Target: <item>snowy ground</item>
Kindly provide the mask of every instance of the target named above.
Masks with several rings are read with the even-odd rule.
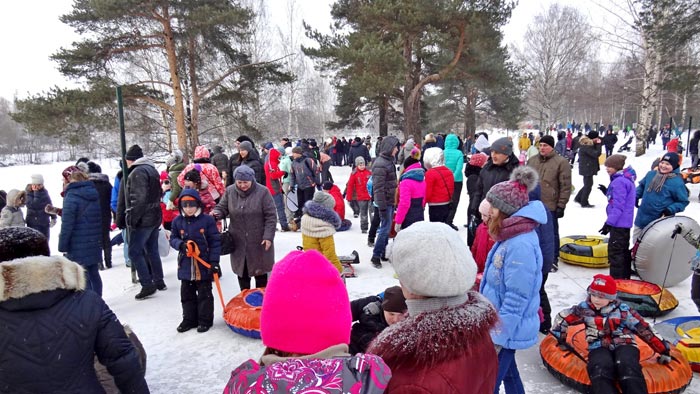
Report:
[[[129,269],[124,265],[122,247],[114,247],[114,268],[101,272],[104,285],[104,298],[122,322],[130,324],[143,343],[148,354],[147,380],[153,393],[220,393],[229,378],[231,370],[249,358],[258,359],[263,349],[262,342],[233,333],[223,321],[221,307],[217,299],[214,325],[208,333],[200,334],[193,330],[186,333],[177,333],[175,329],[181,320],[181,309],[179,299],[179,285],[176,275],[176,253],[171,253],[163,262],[166,282],[170,289],[143,301],[133,300],[140,287],[131,283]],[[350,300],[380,292],[387,287],[398,284],[391,266],[387,264],[379,271],[369,264],[372,249],[367,246],[366,236],[360,233],[359,220],[353,218],[349,205],[346,210],[354,224],[349,231],[336,234],[335,239],[338,255],[345,255],[356,249],[361,256],[361,264],[356,267],[357,278],[348,279],[347,284]],[[607,269],[588,269],[561,263],[559,272],[549,275],[547,288],[554,313],[584,298],[585,290],[593,275],[599,272],[607,273]],[[567,205],[565,217],[560,221],[560,235],[596,234],[605,221],[605,197],[594,187],[590,201],[596,208],[584,209],[572,201]],[[69,163],[55,163],[48,165],[24,166],[0,168],[1,189],[24,188],[33,173],[42,173],[55,206],[61,206],[61,172]],[[574,393],[551,375],[542,364],[537,345],[525,351],[518,351],[517,356],[520,371],[527,393]],[[664,318],[698,314],[690,298],[690,278],[670,289],[680,302],[679,307]],[[277,260],[301,243],[301,233],[277,233],[274,240]],[[645,156],[635,159],[633,153],[627,153],[629,160],[640,177],[645,174],[654,158],[661,156],[661,146],[659,141]],[[235,276],[227,267],[225,258],[221,263],[224,270],[222,283],[225,302],[240,292]],[[691,192],[691,202],[684,214],[697,219],[700,213],[697,196],[700,191],[700,185],[689,185]],[[466,243],[466,229],[461,225],[466,223],[467,195],[464,189],[462,199],[455,222]],[[342,190],[349,175],[349,167],[332,167],[333,175]],[[104,171],[112,180],[118,169],[116,160],[101,162]],[[594,185],[610,183],[603,167],[595,179]],[[56,250],[60,224],[52,229],[54,235],[51,240],[52,250]],[[695,379],[686,392],[700,394],[700,383]],[[574,185],[579,189],[582,185],[582,180],[574,166]]]

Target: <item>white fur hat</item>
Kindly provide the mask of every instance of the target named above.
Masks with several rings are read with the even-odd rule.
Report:
[[[411,225],[397,234],[390,252],[390,259],[400,280],[402,286],[414,294],[429,297],[450,297],[465,294],[475,283],[477,267],[466,243],[460,238],[459,233],[444,223],[421,221]]]

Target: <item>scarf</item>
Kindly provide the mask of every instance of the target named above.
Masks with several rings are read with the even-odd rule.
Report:
[[[529,218],[518,216],[512,216],[503,220],[501,229],[499,234],[493,234],[489,233],[496,242],[507,240],[521,234],[529,232],[536,228],[538,223]]]
[[[661,174],[658,170],[656,174],[650,183],[646,191],[649,192],[660,192],[663,186],[667,179],[675,178],[676,174],[672,172],[665,174]]]

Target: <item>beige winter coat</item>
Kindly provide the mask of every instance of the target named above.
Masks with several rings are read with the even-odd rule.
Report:
[[[571,167],[569,161],[560,155],[554,150],[547,156],[543,156],[539,154],[529,159],[527,164],[538,172],[540,178],[541,190],[541,201],[552,212],[559,208],[565,208],[570,197],[572,184],[571,177]]]
[[[20,208],[23,206],[26,200],[26,193],[24,190],[20,191],[16,189],[12,189],[7,195],[7,205],[2,210],[0,214],[0,228],[11,227],[25,227],[25,222],[23,214]]]

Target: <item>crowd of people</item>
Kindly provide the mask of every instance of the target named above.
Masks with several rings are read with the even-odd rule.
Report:
[[[54,207],[41,174],[33,174],[25,190],[10,189],[0,216],[0,257],[3,285],[31,281],[29,274],[59,269],[64,277],[59,285],[41,283],[17,294],[6,292],[0,302],[0,317],[19,323],[1,326],[0,335],[19,344],[24,339],[18,313],[26,311],[54,322],[66,308],[72,308],[69,319],[57,324],[67,330],[72,318],[83,324],[99,326],[90,338],[74,337],[64,343],[72,348],[62,368],[79,362],[86,371],[81,382],[59,374],[40,374],[52,365],[44,359],[14,365],[54,379],[68,392],[77,385],[93,388],[98,380],[80,354],[96,354],[122,392],[147,393],[143,363],[124,329],[103,301],[100,270],[112,267],[111,246],[123,242],[125,263],[132,266],[141,289],[134,297],[140,301],[166,289],[158,242],[164,237],[177,254],[183,319],[176,331],[208,331],[214,323],[212,281],[224,274],[220,262],[224,245],[233,244],[228,261],[241,289],[266,288],[260,324],[265,352],[259,361],[249,361],[234,369],[224,392],[231,393],[276,390],[331,389],[333,378],[356,392],[423,392],[498,393],[502,384],[506,393],[525,393],[514,353],[538,343],[538,332],[566,340],[566,326],[579,323],[596,326],[596,317],[616,316],[621,326],[634,328],[666,362],[670,347],[633,310],[616,300],[609,281],[631,277],[630,243],[651,220],[682,212],[688,204],[688,194],[678,174],[681,159],[671,139],[663,144],[669,148],[637,185],[635,170],[625,164],[626,156],[612,152],[617,139],[612,129],[579,131],[575,122],[567,132],[490,139],[485,132],[464,140],[454,134],[429,134],[417,141],[410,135],[402,142],[395,136],[350,139],[331,137],[319,145],[314,139],[283,140],[258,145],[244,134],[236,139],[234,152],[229,158],[222,147],[197,146],[189,164],[178,150],[170,155],[162,172],[137,144],[130,147],[113,186],[97,164],[85,158],[63,170],[63,208]],[[572,169],[576,162],[584,185],[573,198],[582,208],[592,208],[589,199],[602,155],[610,183],[597,187],[607,197],[606,219],[600,232],[609,236],[610,276],[596,276],[583,303],[552,318],[545,282],[558,268],[559,221],[563,219],[572,193]],[[351,222],[344,217],[346,201],[372,249],[371,265],[380,269],[389,260],[401,284],[350,302],[344,281],[346,272],[335,250],[335,233],[348,230]],[[594,392],[605,392],[613,382],[599,370],[616,359],[625,364],[617,373],[636,389],[641,387],[638,358],[624,328],[610,332],[603,329],[589,338],[589,351],[600,349],[600,341],[620,341],[620,348],[598,350],[588,366]],[[300,232],[303,251],[293,251],[275,263],[275,232]],[[3,386],[20,391],[42,391],[50,379],[28,380],[16,375]],[[455,221],[463,187],[467,193],[466,239],[461,238]],[[60,215],[59,250],[65,257],[48,257],[48,238]],[[24,342],[12,356],[0,356],[2,365],[41,349]],[[333,183],[333,166],[352,166],[346,185]],[[317,379],[294,380],[281,373],[292,366]],[[116,242],[109,237],[113,222],[121,231]],[[0,381],[4,382],[12,368],[0,370]],[[314,314],[314,320],[295,318],[300,314]],[[9,273],[31,270],[16,278]]]

